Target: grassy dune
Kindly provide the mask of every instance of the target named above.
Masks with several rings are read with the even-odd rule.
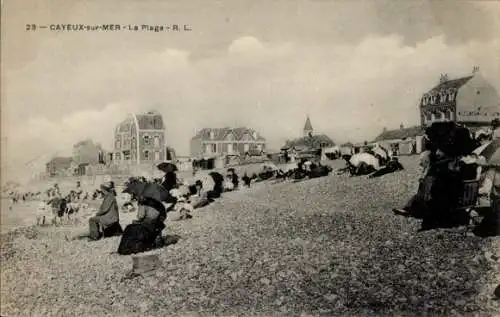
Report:
[[[228,193],[221,200],[196,212],[192,220],[168,223],[169,231],[182,237],[178,243],[156,251],[162,261],[162,267],[151,274],[130,279],[123,279],[131,267],[131,258],[110,253],[116,251],[120,239],[112,238],[92,243],[84,241],[68,241],[68,237],[83,229],[83,221],[81,226],[36,229],[30,228],[2,236],[1,315],[6,316],[258,316],[489,316],[499,311],[499,303],[491,299],[492,287],[499,283],[498,264],[498,238],[483,239],[466,234],[458,229],[447,232],[436,230],[418,234],[419,221],[392,216],[391,207],[402,205],[416,189],[417,167],[416,158],[402,158],[407,170],[377,179],[353,178],[332,175],[328,177],[296,183],[262,184],[240,192]],[[132,215],[127,215],[122,222],[129,222]]]

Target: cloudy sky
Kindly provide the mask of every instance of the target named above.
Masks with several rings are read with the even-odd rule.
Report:
[[[420,95],[438,81],[440,73],[448,73],[450,77],[470,74],[474,65],[480,66],[482,75],[500,90],[500,2],[432,1],[246,1],[239,0],[143,1],[122,0],[93,1],[4,0],[2,14],[2,170],[4,178],[42,169],[42,164],[52,156],[70,154],[72,144],[89,137],[110,148],[114,125],[125,117],[126,113],[157,109],[165,116],[168,142],[181,154],[187,154],[189,140],[200,127],[243,126],[254,127],[268,139],[270,148],[278,148],[286,138],[299,135],[308,113],[315,129],[328,135],[338,142],[371,140],[385,127],[394,128],[402,123],[408,126],[418,122],[417,102]],[[25,24],[189,24],[192,32],[75,32],[25,31]]]

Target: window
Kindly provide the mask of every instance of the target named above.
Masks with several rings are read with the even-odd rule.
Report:
[[[125,151],[123,152],[124,160],[131,160],[131,155],[130,151]]]
[[[116,136],[115,144],[115,148],[120,149],[121,147],[121,136],[119,135]]]
[[[216,144],[212,144],[211,147],[211,151],[212,153],[216,153],[217,152],[217,148]]]
[[[119,152],[117,153],[115,153],[115,160],[119,161],[120,159],[121,161],[121,156]]]
[[[144,143],[145,145],[149,145],[150,143],[150,137],[147,135],[145,135],[144,138]]]
[[[212,141],[215,137],[215,133],[212,131],[210,131],[210,138]]]
[[[226,140],[231,141],[235,140],[234,139],[234,137],[232,133],[230,133],[226,138]]]
[[[442,118],[442,113],[438,111],[439,112],[436,112],[435,116],[436,120],[441,120]]]
[[[158,161],[160,160],[160,153],[161,152],[157,151],[155,153],[155,160]]]
[[[445,111],[444,114],[444,116],[446,120],[450,120],[451,118],[451,112],[449,111]]]
[[[150,152],[146,150],[145,152],[144,150],[144,156],[145,160],[149,160],[150,158]]]
[[[154,146],[156,147],[160,147],[160,138],[159,136],[155,136],[154,139]]]
[[[244,151],[245,153],[249,151],[249,144],[244,144]]]

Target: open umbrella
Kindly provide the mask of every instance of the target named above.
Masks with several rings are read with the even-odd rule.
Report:
[[[133,195],[139,198],[147,198],[161,202],[167,200],[170,196],[168,191],[164,187],[159,184],[154,183],[150,182],[141,183],[137,183],[133,182],[135,183],[130,183],[126,185],[126,187],[123,192]]]
[[[157,166],[158,169],[166,173],[170,172],[174,172],[178,171],[178,169],[176,165],[170,162],[163,162],[158,165]]]
[[[372,166],[376,169],[379,169],[379,164],[378,160],[375,156],[368,153],[357,153],[359,154],[354,154],[350,159],[349,161],[353,166],[358,167],[361,163],[365,163]]]
[[[484,144],[476,149],[472,152],[474,153],[485,158],[486,162],[487,165],[492,166],[500,166],[500,139],[494,139],[494,140]]]

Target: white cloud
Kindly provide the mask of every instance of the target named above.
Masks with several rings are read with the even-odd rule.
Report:
[[[264,50],[264,46],[259,40],[254,37],[250,36],[245,36],[234,40],[229,47],[228,50],[231,53],[238,53],[242,54],[247,53],[258,52]]]

